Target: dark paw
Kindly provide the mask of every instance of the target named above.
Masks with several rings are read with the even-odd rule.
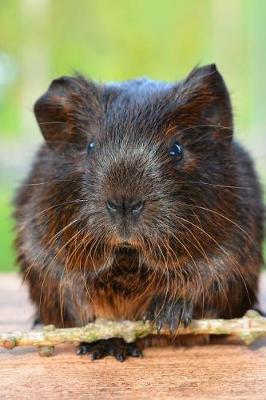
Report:
[[[35,315],[34,320],[33,320],[31,329],[33,329],[39,326],[40,325],[42,325],[42,321],[40,316],[39,315]]]
[[[89,353],[91,354],[91,359],[94,360],[103,358],[109,355],[115,357],[118,361],[122,362],[126,360],[127,356],[136,357],[142,357],[142,352],[138,347],[136,343],[126,343],[123,339],[117,338],[111,338],[113,339],[100,340],[90,343],[82,342],[79,346],[77,352],[78,355],[83,355]]]
[[[178,328],[181,322],[186,328],[189,325],[192,319],[193,309],[191,302],[186,301],[182,300],[170,301],[163,297],[159,296],[153,299],[150,304],[148,311],[145,318],[155,322],[158,331],[160,331],[163,326],[166,326],[173,332]]]

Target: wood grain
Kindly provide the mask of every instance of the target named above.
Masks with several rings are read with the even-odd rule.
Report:
[[[120,363],[110,358],[92,362],[86,356],[80,357],[76,356],[72,346],[59,346],[54,357],[48,358],[41,358],[33,348],[17,348],[10,352],[0,349],[0,366],[1,370],[0,389],[0,399],[102,399],[150,399],[154,400],[175,399],[266,399],[266,339],[261,340],[249,349],[233,340],[223,341],[217,339],[215,343],[206,346],[186,348],[154,348],[145,350],[145,357],[141,359],[130,359],[124,363]],[[0,331],[29,328],[34,311],[28,301],[26,289],[22,287],[17,276],[13,275],[0,275]],[[263,276],[261,287],[261,300],[265,310],[266,302],[266,276]]]

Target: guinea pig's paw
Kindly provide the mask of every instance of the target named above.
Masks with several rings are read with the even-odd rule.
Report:
[[[88,353],[92,354],[90,356],[91,360],[95,360],[103,358],[109,355],[115,357],[118,361],[122,362],[126,360],[127,356],[136,357],[142,357],[142,352],[138,347],[136,343],[126,343],[123,339],[119,338],[112,338],[110,339],[100,340],[90,343],[83,342],[78,346],[77,355],[83,355]]]
[[[155,322],[158,332],[164,326],[168,327],[172,332],[176,331],[181,322],[186,328],[189,325],[192,319],[193,307],[191,302],[179,299],[175,301],[173,300],[169,300],[162,296],[154,297],[150,304],[148,311],[145,318]]]

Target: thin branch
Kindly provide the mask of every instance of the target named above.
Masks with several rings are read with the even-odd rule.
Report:
[[[148,321],[124,321],[120,322],[101,319],[97,319],[96,321],[83,327],[59,329],[57,329],[52,325],[45,326],[41,331],[22,331],[0,334],[0,346],[7,349],[11,349],[17,346],[32,346],[37,347],[41,355],[51,355],[54,350],[54,346],[64,343],[70,343],[89,342],[116,337],[122,338],[127,342],[133,342],[148,335],[158,333],[154,324]],[[237,319],[211,319],[193,320],[187,328],[180,326],[175,333],[178,335],[197,335],[201,334],[224,335],[233,335],[238,337],[248,345],[261,336],[266,336],[266,319],[254,310],[249,310],[244,317]],[[160,333],[164,335],[171,335],[174,333],[163,327]]]

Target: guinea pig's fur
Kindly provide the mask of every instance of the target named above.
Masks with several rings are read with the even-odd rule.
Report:
[[[29,175],[16,196],[17,245],[18,257],[24,279],[28,282],[32,301],[36,304],[42,323],[59,326],[80,326],[99,317],[114,319],[154,319],[159,327],[166,325],[175,330],[180,321],[188,324],[192,318],[215,317],[228,318],[242,316],[256,301],[259,273],[262,263],[263,209],[261,192],[251,159],[245,150],[234,140],[231,103],[224,81],[214,64],[194,69],[182,82],[166,83],[143,79],[109,84],[97,84],[81,76],[63,77],[52,82],[48,90],[35,104],[34,111],[45,141],[38,153]]]

